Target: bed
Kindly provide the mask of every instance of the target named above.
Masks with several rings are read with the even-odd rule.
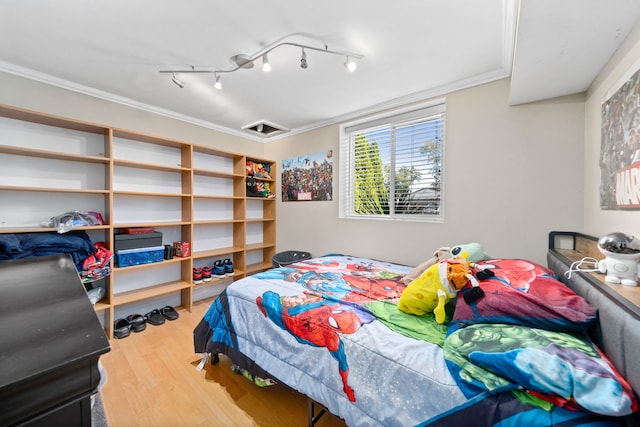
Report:
[[[629,367],[636,362],[624,359],[624,354],[613,354],[610,360],[586,334],[595,329],[606,331],[608,327],[599,317],[597,309],[608,309],[609,299],[597,307],[558,280],[558,272],[526,260],[487,259],[474,266],[497,273],[478,282],[485,296],[467,302],[462,291],[446,311],[446,321],[440,325],[431,313],[419,316],[398,311],[398,299],[407,287],[401,279],[412,271],[412,267],[352,256],[328,255],[273,269],[235,281],[215,300],[194,331],[194,352],[212,356],[214,362],[218,354],[226,354],[238,368],[257,377],[282,383],[308,396],[351,426],[473,426],[632,425],[637,422],[638,401],[631,384],[637,387],[639,375]],[[638,318],[625,311],[613,316],[627,322],[638,324]],[[639,340],[636,327],[632,335],[637,349]],[[558,264],[555,268],[566,272],[567,267]]]

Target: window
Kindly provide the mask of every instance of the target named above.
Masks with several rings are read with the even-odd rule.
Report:
[[[444,100],[439,103],[382,117],[378,117],[342,126],[340,197],[340,218],[379,218],[442,221],[442,190],[445,107]]]

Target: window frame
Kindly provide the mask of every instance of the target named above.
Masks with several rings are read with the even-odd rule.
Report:
[[[418,104],[384,113],[361,118],[340,125],[339,209],[339,219],[361,219],[393,221],[410,221],[436,223],[443,223],[445,216],[444,208],[445,194],[445,177],[446,115],[446,99],[442,98],[424,103]],[[442,138],[440,144],[440,193],[439,214],[357,214],[352,211],[347,213],[347,206],[353,208],[354,188],[354,175],[349,168],[353,163],[349,160],[353,157],[354,145],[351,140],[351,134],[360,130],[369,129],[382,126],[395,127],[409,122],[440,114],[443,120],[442,131]],[[391,184],[394,182],[392,177]]]

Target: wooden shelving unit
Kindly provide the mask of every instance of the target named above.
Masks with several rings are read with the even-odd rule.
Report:
[[[96,312],[104,314],[105,329],[111,339],[116,308],[170,294],[179,295],[182,306],[190,311],[193,303],[193,289],[222,283],[221,278],[197,285],[192,284],[192,268],[210,264],[217,260],[229,258],[233,261],[236,279],[271,267],[271,260],[275,253],[275,199],[246,197],[246,161],[266,163],[271,167],[271,176],[275,176],[275,162],[181,141],[0,105],[0,195],[3,211],[0,215],[0,233],[51,232],[56,230],[39,225],[49,218],[71,210],[100,212],[106,223],[102,226],[76,228],[88,232],[94,242],[103,241],[113,250],[114,235],[120,227],[153,227],[163,232],[163,245],[179,241],[191,242],[191,256],[150,264],[120,268],[112,264],[113,274],[102,282],[106,289],[106,296],[94,306]],[[275,179],[256,178],[270,183],[274,192]],[[142,273],[147,283],[137,284]]]

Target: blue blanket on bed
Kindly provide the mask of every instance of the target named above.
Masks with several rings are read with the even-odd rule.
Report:
[[[499,353],[492,360],[471,345],[475,340],[458,347],[452,340],[463,339],[464,330],[474,330],[473,325],[457,329],[446,338],[444,329],[437,338],[437,331],[406,331],[410,324],[422,329],[430,322],[407,323],[390,313],[387,306],[395,303],[404,286],[397,278],[409,272],[410,268],[367,259],[344,256],[327,256],[297,263],[244,278],[233,283],[216,299],[194,331],[194,350],[199,353],[224,353],[238,365],[263,378],[272,378],[297,390],[323,405],[351,426],[438,426],[537,427],[587,425],[595,427],[625,425],[623,419],[606,416],[597,416],[573,406],[562,407],[543,399],[549,393],[533,393],[523,387],[532,387],[534,382],[509,377],[508,372],[496,371],[500,367],[509,367]],[[583,387],[567,399],[591,410],[598,410]],[[625,414],[636,407],[624,396],[620,396],[618,413]],[[499,381],[498,387],[482,387],[485,377]],[[603,388],[597,387],[594,391],[613,404]],[[597,372],[578,370],[575,374],[589,374],[592,381]],[[611,375],[597,384],[610,383]],[[599,367],[608,367],[601,356],[600,360]],[[539,347],[525,346],[526,351],[534,351]],[[482,329],[499,325],[481,324]],[[474,376],[481,368],[485,374]],[[559,380],[572,380],[566,375]]]

